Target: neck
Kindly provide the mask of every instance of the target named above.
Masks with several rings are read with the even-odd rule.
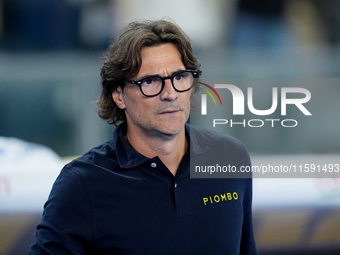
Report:
[[[129,132],[129,127],[127,130],[126,138],[136,151],[149,158],[152,158],[158,156],[163,163],[169,170],[175,176],[178,167],[184,154],[186,153],[187,149],[187,141],[185,135],[185,127],[180,133],[171,136],[167,135],[153,136],[148,136],[142,133],[136,134],[132,132]]]

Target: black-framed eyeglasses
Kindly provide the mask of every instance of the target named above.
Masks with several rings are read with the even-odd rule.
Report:
[[[156,75],[144,77],[138,80],[126,80],[125,83],[129,83],[134,84],[139,86],[140,90],[144,96],[149,97],[153,97],[159,95],[163,91],[165,84],[165,79],[170,79],[173,87],[175,91],[180,92],[184,92],[190,90],[196,83],[202,71],[196,70],[182,70],[184,71],[179,71],[171,75],[172,76],[163,77]]]

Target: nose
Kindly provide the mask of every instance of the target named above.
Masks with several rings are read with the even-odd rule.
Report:
[[[167,79],[163,81],[165,82],[163,90],[160,95],[161,100],[170,101],[176,100],[178,96],[178,93],[174,88],[170,79]]]

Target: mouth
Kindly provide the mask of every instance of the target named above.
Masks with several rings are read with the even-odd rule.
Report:
[[[175,109],[166,109],[168,110],[164,110],[159,113],[161,114],[174,114],[180,111],[181,110]]]

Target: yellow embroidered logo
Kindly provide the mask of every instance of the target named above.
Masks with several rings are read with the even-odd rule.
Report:
[[[203,197],[204,206],[205,205],[210,204],[217,203],[225,201],[238,200],[238,196],[237,192],[232,192],[234,193],[227,193],[211,196],[207,197]]]

